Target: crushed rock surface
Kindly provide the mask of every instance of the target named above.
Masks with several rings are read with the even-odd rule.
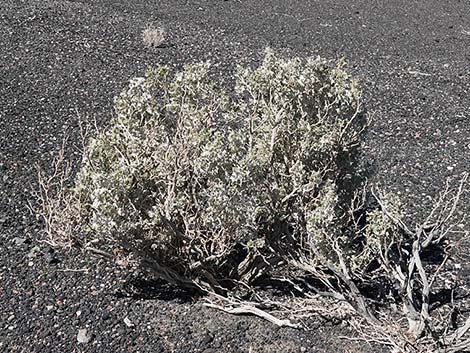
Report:
[[[377,352],[377,347],[337,338],[348,333],[348,328],[327,324],[313,325],[309,332],[274,326],[255,317],[234,317],[204,307],[196,298],[156,282],[154,290],[140,294],[128,289],[130,280],[102,260],[76,252],[56,253],[36,240],[41,226],[29,212],[30,190],[36,179],[36,163],[46,169],[61,145],[64,135],[69,135],[67,155],[76,163],[79,159],[79,121],[95,122],[104,127],[112,114],[113,97],[124,88],[130,77],[142,75],[147,66],[161,64],[179,68],[185,63],[210,60],[220,70],[222,79],[229,80],[236,64],[253,65],[259,63],[264,48],[269,46],[286,55],[319,55],[329,58],[345,57],[353,74],[359,79],[364,90],[364,104],[373,120],[363,152],[374,171],[371,180],[386,189],[399,193],[410,208],[410,218],[420,218],[448,177],[456,177],[470,169],[470,13],[466,0],[393,1],[229,0],[163,0],[158,2],[141,0],[1,0],[0,16],[0,351],[11,352],[322,352]],[[142,41],[142,31],[150,25],[163,25],[168,37],[161,47],[146,47]],[[467,203],[462,212],[470,211]]]

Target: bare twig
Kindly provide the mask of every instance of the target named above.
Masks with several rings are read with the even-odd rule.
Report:
[[[282,320],[277,318],[265,311],[252,306],[246,305],[241,305],[238,307],[229,308],[222,306],[209,303],[203,304],[208,307],[214,308],[231,314],[238,315],[245,315],[249,314],[257,316],[266,320],[272,323],[277,326],[282,327],[300,328],[300,325],[294,324],[289,320],[286,319]]]

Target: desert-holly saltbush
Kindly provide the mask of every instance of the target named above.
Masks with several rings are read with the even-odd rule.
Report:
[[[147,70],[145,77],[133,79],[115,101],[115,116],[107,130],[96,134],[85,147],[82,164],[71,189],[65,189],[64,174],[57,171],[48,183],[40,176],[38,197],[48,232],[48,241],[53,245],[76,242],[95,243],[127,251],[132,259],[171,282],[213,293],[218,292],[232,304],[226,291],[252,287],[254,280],[277,271],[299,290],[294,280],[313,291],[349,303],[368,325],[356,321],[355,326],[369,339],[389,344],[398,352],[417,352],[410,340],[424,347],[422,352],[456,352],[470,345],[464,336],[470,329],[470,320],[452,333],[442,311],[433,316],[432,295],[449,254],[438,264],[430,255],[430,248],[442,255],[451,248],[446,237],[457,228],[453,220],[468,174],[464,174],[454,197],[448,184],[425,221],[411,230],[403,221],[404,215],[399,199],[389,193],[376,194],[362,183],[356,157],[366,124],[361,108],[361,94],[356,83],[347,73],[342,59],[335,64],[321,58],[281,59],[268,49],[262,64],[256,68],[237,68],[234,89],[225,90],[212,80],[210,64],[186,65],[183,71],[174,74],[165,66]],[[364,288],[379,290],[382,298],[371,302]],[[58,191],[58,201],[49,197],[51,188]],[[230,294],[240,302],[240,296],[233,290]],[[385,309],[374,306],[379,300]],[[314,287],[308,281],[316,279]]]
[[[109,243],[124,244],[145,263],[165,273],[170,280],[183,279],[218,286],[223,278],[250,281],[290,258],[314,259],[317,249],[328,257],[330,238],[345,236],[340,233],[351,220],[342,204],[351,202],[352,192],[346,188],[353,161],[353,154],[360,141],[363,127],[360,117],[360,90],[344,69],[344,61],[335,64],[320,58],[281,59],[268,49],[262,64],[257,68],[237,68],[236,85],[231,96],[212,81],[209,64],[186,65],[182,72],[172,75],[166,66],[148,70],[145,77],[132,79],[129,86],[115,100],[116,115],[108,129],[91,140],[85,150],[83,163],[72,192],[83,208],[83,217],[97,238]]]

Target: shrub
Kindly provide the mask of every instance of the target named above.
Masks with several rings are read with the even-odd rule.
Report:
[[[159,26],[155,27],[156,26],[149,25],[148,27],[143,30],[141,36],[142,36],[142,40],[144,44],[147,48],[158,47],[162,45],[165,40],[166,36],[166,33],[163,27]]]
[[[151,68],[144,78],[133,79],[128,88],[116,98],[116,116],[108,130],[92,139],[88,145],[73,193],[85,206],[88,223],[99,237],[124,244],[139,253],[138,258],[177,282],[188,280],[214,288],[224,287],[219,278],[242,280],[248,283],[282,261],[281,252],[292,254],[305,248],[311,257],[311,242],[323,243],[322,234],[339,228],[346,214],[340,214],[339,201],[346,202],[342,184],[351,164],[350,154],[358,143],[362,129],[359,125],[360,92],[345,70],[342,60],[334,67],[325,60],[318,58],[284,60],[267,51],[263,64],[257,69],[238,69],[233,98],[215,85],[209,75],[210,64],[187,65],[183,71],[172,78],[167,67]],[[328,252],[326,242],[321,248]]]
[[[463,183],[454,197],[446,190],[425,222],[412,231],[403,222],[404,211],[395,195],[370,193],[363,182],[357,166],[356,156],[367,122],[361,111],[361,94],[356,82],[346,73],[343,59],[334,63],[320,58],[283,59],[268,50],[259,68],[237,68],[235,90],[225,90],[214,83],[208,63],[187,65],[182,72],[174,74],[165,66],[147,70],[145,77],[132,79],[129,85],[115,100],[116,114],[108,129],[91,139],[84,150],[83,162],[75,180],[75,186],[64,193],[62,204],[74,205],[74,226],[80,218],[81,228],[73,238],[75,242],[99,242],[104,246],[126,250],[137,263],[175,284],[197,288],[207,293],[219,293],[232,304],[241,302],[233,297],[237,287],[252,288],[256,280],[276,273],[283,275],[290,284],[301,283],[315,292],[349,303],[374,331],[367,333],[371,339],[388,343],[399,351],[412,352],[407,347],[410,335],[416,343],[425,336],[428,351],[451,345],[458,348],[468,327],[448,336],[440,320],[436,326],[430,308],[430,293],[445,262],[423,264],[429,246],[441,246],[453,228],[451,220],[462,191]],[[402,305],[404,310],[399,311],[398,318],[408,318],[408,337],[402,325],[391,325],[376,306],[377,300],[386,305]],[[366,287],[383,290],[384,297],[373,301],[366,294]],[[311,287],[308,277],[313,277],[318,285]],[[262,315],[278,324],[271,315]]]

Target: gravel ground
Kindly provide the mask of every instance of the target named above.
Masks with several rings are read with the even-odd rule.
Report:
[[[363,155],[375,169],[374,181],[402,195],[413,217],[420,217],[448,176],[457,176],[470,167],[470,4],[465,0],[389,1],[277,0],[204,0],[196,1],[174,0],[84,0],[80,1],[46,0],[0,0],[0,230],[0,351],[12,352],[377,352],[377,348],[336,338],[347,331],[347,327],[327,325],[319,326],[308,332],[275,327],[257,318],[228,316],[204,307],[194,298],[156,283],[157,290],[139,293],[128,289],[130,283],[101,260],[72,254],[55,253],[35,241],[40,226],[27,209],[30,186],[35,180],[34,164],[47,166],[60,145],[64,134],[70,135],[67,154],[75,161],[80,157],[77,148],[79,118],[105,125],[111,115],[113,97],[123,88],[130,77],[142,74],[147,66],[163,63],[178,67],[189,62],[208,60],[218,65],[223,78],[228,79],[236,64],[256,64],[263,48],[269,46],[287,55],[320,55],[330,58],[345,57],[353,74],[361,80],[367,109],[373,121]],[[141,32],[151,24],[165,26],[168,38],[162,48],[148,48],[142,44]],[[87,343],[77,342],[78,332],[82,337]],[[468,203],[461,212],[469,212]]]

